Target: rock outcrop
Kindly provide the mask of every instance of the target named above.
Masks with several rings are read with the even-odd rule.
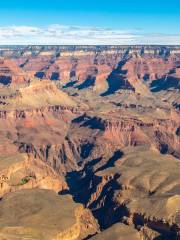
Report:
[[[17,85],[24,84],[27,80],[28,82],[28,78],[25,73],[16,63],[17,62],[8,59],[0,58],[0,84],[4,85],[13,84],[19,84]]]
[[[162,156],[156,152],[147,150],[141,147],[135,149],[131,147],[131,148],[124,149],[122,157],[120,157],[108,168],[102,168],[98,169],[92,179],[93,179],[89,186],[89,191],[86,185],[85,191],[90,193],[87,204],[95,213],[99,218],[100,223],[105,227],[109,226],[113,223],[120,221],[131,226],[135,226],[143,235],[144,227],[152,229],[164,239],[163,237],[168,236],[173,239],[179,236],[179,195],[179,191],[178,191],[180,183],[178,178],[179,172],[179,161],[169,156]]]
[[[59,196],[52,191],[48,190],[40,190],[34,189],[32,190],[22,190],[15,193],[9,193],[1,200],[0,205],[0,239],[10,240],[19,239],[28,239],[61,240],[76,240],[83,239],[88,236],[96,233],[100,230],[97,221],[93,217],[90,210],[84,209],[82,205],[74,203],[70,196]],[[16,207],[13,205],[16,204]]]
[[[89,239],[96,240],[107,240],[111,239],[116,240],[129,240],[131,239],[136,240],[140,240],[142,239],[137,231],[130,227],[126,225],[120,224],[114,224],[113,226],[106,230],[101,233],[98,234],[91,238]]]

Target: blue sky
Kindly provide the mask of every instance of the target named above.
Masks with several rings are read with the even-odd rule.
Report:
[[[127,1],[115,0],[104,1],[100,0],[62,0],[5,0],[0,3],[0,44],[180,44],[180,0],[138,0],[131,0]]]

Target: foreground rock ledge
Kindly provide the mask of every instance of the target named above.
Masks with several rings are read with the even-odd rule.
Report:
[[[100,233],[89,239],[92,240],[141,240],[140,234],[136,230],[129,226],[122,224],[119,223],[115,224],[111,227]]]
[[[10,193],[4,196],[0,203],[0,239],[7,240],[24,240],[28,239],[33,240],[70,240],[83,239],[98,232],[98,225],[96,221],[89,210],[84,209],[82,205],[74,203],[72,199],[69,195],[59,196],[54,192],[49,190],[31,189],[33,190],[22,190],[14,193]]]

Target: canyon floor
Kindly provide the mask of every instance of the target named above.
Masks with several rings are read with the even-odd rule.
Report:
[[[5,46],[0,46],[0,240],[139,240],[180,240],[180,102],[180,46]]]

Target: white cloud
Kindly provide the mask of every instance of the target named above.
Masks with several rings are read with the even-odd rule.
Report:
[[[150,34],[144,34],[141,39],[141,41],[145,44],[156,44],[167,45],[165,44],[174,45],[180,45],[180,34],[170,34],[156,33],[152,33]]]
[[[40,29],[36,27],[24,26],[10,26],[8,27],[0,27],[0,37],[12,37],[16,36],[20,37],[29,36],[35,36],[40,33],[41,29]]]
[[[7,44],[67,44],[71,45],[80,44],[94,44],[98,45],[103,44],[111,45],[116,44],[180,44],[180,35],[160,34],[146,34],[141,31],[143,30],[127,30],[104,28],[89,27],[71,26],[67,26],[56,24],[45,27],[21,26],[14,26],[0,27],[0,44],[4,45]]]

